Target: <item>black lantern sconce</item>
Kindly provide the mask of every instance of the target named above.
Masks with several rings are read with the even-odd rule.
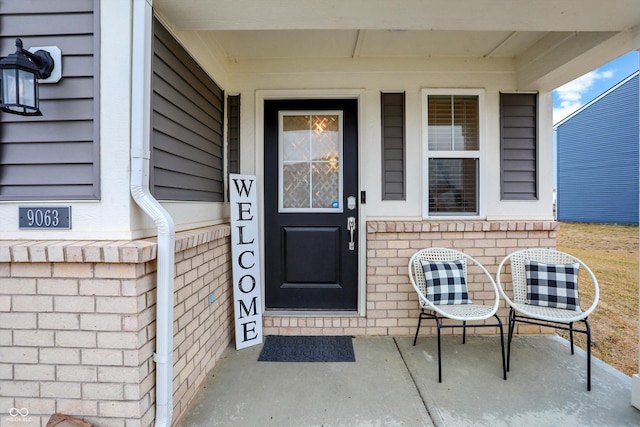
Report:
[[[34,52],[23,49],[22,39],[17,38],[16,43],[16,52],[0,60],[0,110],[4,112],[26,116],[38,116],[43,115],[39,108],[39,80],[48,79],[52,74],[56,63],[48,48],[40,48]],[[59,48],[51,47],[54,51],[57,60],[60,61]],[[59,80],[61,73],[58,66],[55,83]]]

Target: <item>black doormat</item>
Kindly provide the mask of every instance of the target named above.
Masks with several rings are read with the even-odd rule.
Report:
[[[266,339],[259,357],[257,361],[286,362],[355,362],[355,358],[351,336],[291,336],[269,335]]]

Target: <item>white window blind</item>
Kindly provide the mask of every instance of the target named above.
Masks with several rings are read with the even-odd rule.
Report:
[[[479,215],[480,140],[479,99],[478,95],[427,95],[427,128],[428,210],[427,215]]]

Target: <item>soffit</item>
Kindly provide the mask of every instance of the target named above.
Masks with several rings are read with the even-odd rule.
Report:
[[[237,30],[364,29],[377,29],[471,31],[619,31],[637,26],[640,20],[640,3],[636,0],[459,0],[226,0],[154,0],[153,4],[172,24],[176,31],[201,30]]]
[[[227,61],[323,58],[359,59],[376,58],[420,58],[513,59],[519,71],[528,73],[521,81],[523,88],[541,87],[538,82],[552,72],[555,76],[544,85],[561,84],[611,60],[633,48],[628,34],[640,32],[640,0],[444,0],[153,0],[153,7],[160,18],[175,32],[181,34],[190,33],[226,55]],[[605,42],[621,32],[627,34],[611,49]],[[605,46],[595,57],[585,54],[599,45]]]

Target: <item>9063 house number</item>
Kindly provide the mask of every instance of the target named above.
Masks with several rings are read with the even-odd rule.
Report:
[[[19,229],[71,229],[71,206],[65,206],[63,207],[19,207]]]

